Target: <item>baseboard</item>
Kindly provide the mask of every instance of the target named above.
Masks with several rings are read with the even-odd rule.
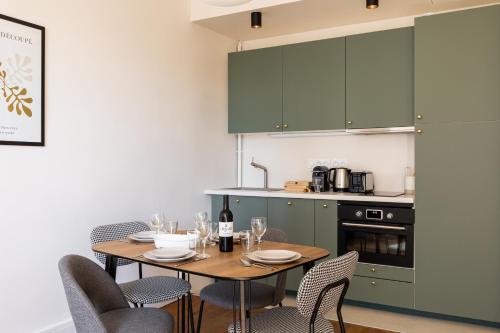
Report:
[[[76,331],[71,318],[67,318],[69,319],[64,320],[41,329],[34,332],[32,333],[76,333]]]

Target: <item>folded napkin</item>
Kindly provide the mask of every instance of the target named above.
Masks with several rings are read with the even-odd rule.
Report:
[[[188,237],[187,235],[175,234],[159,234],[154,236],[154,240],[156,248],[189,248],[189,242]]]

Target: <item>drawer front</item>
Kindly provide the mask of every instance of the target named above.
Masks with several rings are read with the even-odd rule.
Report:
[[[351,282],[346,298],[348,299],[372,303],[407,308],[414,308],[414,284],[410,283],[371,278],[366,277],[354,276]]]
[[[378,265],[363,263],[358,263],[355,275],[373,278],[385,279],[399,281],[410,282],[414,282],[414,269],[404,268],[389,266]]]

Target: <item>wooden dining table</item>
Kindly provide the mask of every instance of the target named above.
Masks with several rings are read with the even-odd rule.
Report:
[[[181,262],[163,263],[147,259],[142,256],[145,252],[155,249],[154,243],[140,243],[129,240],[117,240],[95,244],[92,248],[93,251],[106,255],[105,270],[115,279],[118,258],[126,259],[140,263],[172,270],[185,274],[192,274],[222,280],[229,280],[239,283],[240,299],[239,303],[241,332],[246,332],[246,312],[250,313],[251,305],[245,303],[245,292],[251,292],[249,281],[264,278],[292,269],[302,266],[305,273],[314,266],[315,261],[326,258],[330,253],[325,249],[297,244],[282,243],[267,241],[262,242],[259,246],[262,250],[278,249],[294,251],[300,253],[303,257],[291,263],[267,265],[272,268],[249,267],[244,266],[240,260],[243,256],[243,247],[235,243],[233,252],[220,252],[218,246],[206,246],[206,252],[210,257],[202,260],[190,259]]]

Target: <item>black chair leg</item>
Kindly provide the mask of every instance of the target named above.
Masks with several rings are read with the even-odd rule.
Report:
[[[188,314],[189,316],[190,330],[193,333],[195,333],[194,322],[193,308],[192,297],[191,293],[189,293],[188,296],[188,309],[189,313]]]
[[[136,303],[132,303],[136,309],[137,307],[138,309],[138,304]]]
[[[180,316],[180,300],[181,299],[177,298],[177,333],[180,333],[180,320],[179,322]]]
[[[198,317],[197,328],[196,332],[199,333],[201,332],[201,327],[203,311],[205,301],[203,300],[201,300],[199,311]]]

